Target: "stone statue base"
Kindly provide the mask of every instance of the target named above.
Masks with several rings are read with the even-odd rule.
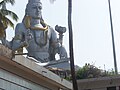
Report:
[[[46,63],[42,63],[35,59],[31,57],[25,57],[28,59],[32,61],[37,63],[38,65],[48,68],[56,68],[66,70],[70,70],[70,62],[69,64],[70,59],[68,58],[56,60],[51,61]]]
[[[44,67],[47,67],[50,68],[48,67],[53,68],[57,68],[65,70],[70,70],[70,65],[69,60],[70,62],[69,58],[65,58],[67,59],[63,59],[52,61],[45,65]]]

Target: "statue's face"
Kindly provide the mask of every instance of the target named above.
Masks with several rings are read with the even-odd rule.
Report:
[[[41,3],[32,3],[27,9],[29,10],[27,11],[29,16],[31,16],[33,18],[41,18],[42,16],[41,12],[42,14],[41,10],[42,8]]]

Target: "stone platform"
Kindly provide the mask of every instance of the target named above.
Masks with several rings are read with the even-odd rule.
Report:
[[[0,55],[0,89],[7,90],[72,90],[72,83],[62,78],[55,74],[43,67],[42,67],[35,62],[28,59],[20,55],[15,57],[14,59],[10,59],[4,56]]]

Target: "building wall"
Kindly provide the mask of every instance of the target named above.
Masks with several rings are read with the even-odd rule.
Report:
[[[111,76],[109,77],[105,77],[97,78],[85,79],[79,80],[77,81],[79,90],[120,90],[119,85],[120,87],[120,76]]]
[[[72,90],[72,83],[68,81],[53,73],[47,69],[41,66],[37,63],[22,56],[15,57],[15,59],[10,59],[3,56],[0,56],[0,90]]]
[[[30,81],[26,80],[19,76],[13,74],[2,69],[0,69],[0,90],[51,90],[47,88],[34,83]]]
[[[92,89],[95,90],[108,90],[105,88],[95,88],[97,89]]]

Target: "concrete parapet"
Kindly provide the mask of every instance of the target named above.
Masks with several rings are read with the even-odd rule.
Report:
[[[41,86],[47,89],[35,89],[38,90],[72,90],[72,86],[71,82],[68,81],[62,78],[61,78],[57,75],[53,73],[45,68],[41,66],[36,62],[28,59],[20,55],[14,57],[16,58],[12,59],[6,58],[6,57],[1,55],[0,58],[0,69],[1,73],[3,71],[8,72],[18,77],[20,77],[19,79],[21,78],[30,82],[38,86]],[[31,89],[29,90],[34,90],[29,87],[27,87]],[[19,90],[21,89],[17,89],[15,90]],[[7,77],[9,77],[9,74],[8,75]],[[10,80],[12,79],[8,78]],[[16,83],[20,84],[17,82],[16,82]],[[7,89],[10,90],[12,89]],[[7,78],[5,79],[7,80]],[[26,88],[25,90],[27,90]]]

